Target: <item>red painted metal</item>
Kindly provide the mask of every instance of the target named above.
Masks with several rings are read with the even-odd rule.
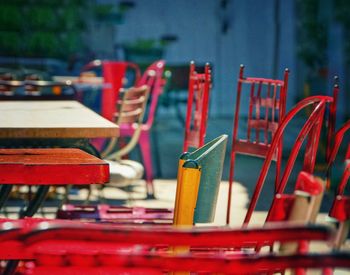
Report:
[[[350,175],[350,165],[349,158],[350,148],[350,144],[348,144],[345,156],[345,168],[342,176],[337,188],[336,192],[336,196],[333,202],[329,215],[334,218],[341,222],[344,222],[350,219],[350,196],[344,194],[345,188],[349,181]],[[350,119],[338,130],[334,136],[333,141],[333,146],[330,151],[329,155],[328,164],[328,177],[330,177],[330,172],[334,164],[336,157],[341,145],[345,135],[349,133],[350,127]]]
[[[58,148],[56,149],[0,149],[0,184],[15,184],[38,185],[55,185],[78,184],[102,184],[109,181],[109,168],[107,163],[79,149],[66,149]]]
[[[116,110],[116,104],[118,97],[120,89],[123,87],[123,83],[127,69],[131,69],[135,71],[136,82],[140,77],[140,71],[139,67],[135,64],[130,62],[105,60],[106,61],[98,60],[94,60],[87,64],[82,68],[82,72],[91,70],[98,67],[102,66],[103,86],[102,90],[101,107],[101,115],[107,119],[113,121]]]
[[[204,145],[205,140],[207,123],[209,102],[209,98],[211,86],[211,71],[210,66],[208,63],[205,65],[205,69],[204,73],[198,73],[195,67],[195,63],[192,61],[190,65],[190,69],[188,93],[187,109],[185,125],[185,135],[184,139],[183,152],[188,152],[189,147],[198,148]],[[195,105],[193,110],[193,104]]]
[[[296,198],[295,194],[290,194],[276,193],[274,197],[265,222],[277,221],[281,222],[284,221],[288,221],[290,216],[291,210]],[[310,174],[303,171],[299,173],[295,187],[295,191],[300,191],[311,196],[315,196],[321,194],[324,190],[324,188],[320,181]]]
[[[0,252],[0,257],[6,254],[7,246],[2,245],[7,241],[16,241],[22,245],[22,253],[18,250],[18,259],[26,259],[31,258],[35,260],[35,268],[27,268],[28,274],[57,274],[77,272],[81,274],[109,274],[121,271],[129,272],[154,270],[158,272],[171,271],[215,272],[243,274],[266,271],[281,271],[288,267],[297,268],[315,267],[319,268],[330,267],[350,267],[349,254],[336,254],[316,255],[300,254],[284,256],[278,256],[271,254],[249,254],[232,251],[207,252],[189,251],[185,256],[170,252],[165,248],[182,246],[191,247],[254,247],[256,243],[293,242],[301,242],[305,240],[330,241],[333,237],[333,232],[330,228],[322,226],[272,225],[261,228],[238,229],[222,228],[193,228],[181,229],[169,227],[161,227],[119,226],[103,224],[85,224],[78,222],[26,219],[20,221],[0,220],[0,241],[3,248]]]
[[[334,232],[330,228],[323,226],[309,226],[280,224],[268,225],[262,228],[250,228],[236,229],[219,227],[203,228],[205,227],[179,228],[175,228],[171,226],[124,226],[113,224],[84,223],[76,221],[49,220],[29,218],[19,220],[12,220],[6,219],[0,220],[0,239],[1,243],[8,241],[19,241],[27,251],[27,255],[36,251],[55,247],[64,250],[70,249],[79,250],[83,253],[86,247],[95,247],[95,250],[105,251],[114,247],[125,247],[136,244],[147,247],[172,246],[190,246],[194,248],[220,247],[224,248],[245,247],[254,247],[259,243],[289,242],[293,241],[316,240],[329,241],[332,237]],[[0,258],[3,258],[8,251],[4,250],[0,252]],[[84,245],[83,242],[88,242],[89,244]],[[21,259],[21,253],[17,256]],[[81,245],[81,249],[77,244]]]
[[[145,117],[145,122],[141,126],[141,132],[140,136],[139,141],[143,162],[145,169],[146,182],[147,194],[150,198],[154,196],[153,178],[153,174],[152,155],[151,148],[150,131],[152,127],[156,110],[158,103],[159,96],[162,94],[166,81],[163,76],[165,64],[165,60],[159,60],[150,65],[143,74],[139,81],[136,84],[137,87],[144,85],[147,85],[150,89],[150,100],[148,110]],[[120,137],[128,137],[132,136],[135,130],[135,125],[126,123],[120,125]]]
[[[333,95],[333,103],[330,105],[328,122],[327,141],[326,157],[326,161],[329,162],[329,160],[333,144],[332,143],[335,132],[336,114],[338,97],[339,91],[338,78],[336,75],[334,78]]]
[[[266,158],[273,137],[281,121],[285,115],[286,109],[286,98],[288,86],[289,69],[284,70],[284,80],[278,80],[262,78],[244,77],[244,66],[241,64],[237,85],[237,91],[233,130],[230,160],[229,187],[226,223],[230,224],[230,214],[232,186],[234,179],[234,171],[236,154],[244,154]],[[247,130],[246,139],[239,139],[238,135],[241,97],[243,84],[250,86],[250,91]],[[276,184],[279,181],[282,151],[282,136],[279,141],[278,148],[274,153],[273,158],[276,162]],[[255,131],[255,137],[252,136],[252,131]],[[262,138],[259,136],[262,131]],[[258,87],[256,92],[256,85]]]
[[[111,206],[104,204],[100,204],[96,206],[83,206],[65,205],[57,211],[56,217],[59,219],[64,219],[75,220],[80,219],[84,220],[103,221],[113,222],[114,224],[118,223],[125,224],[172,224],[173,218],[173,210],[171,209],[146,208],[142,207],[135,207]]]
[[[283,174],[281,180],[277,185],[276,194],[281,194],[283,193],[295,161],[303,142],[308,135],[308,140],[313,140],[313,142],[309,145],[317,148],[318,144],[319,136],[315,136],[318,131],[312,131],[313,127],[316,125],[322,124],[325,108],[327,103],[331,103],[334,99],[332,97],[324,96],[313,96],[305,99],[296,104],[296,105],[283,119],[273,137],[270,148],[263,164],[259,177],[255,186],[255,189],[245,217],[244,223],[245,227],[249,222],[255,208],[268,172],[274,154],[277,150],[286,127],[293,118],[303,109],[311,105],[313,109],[312,113],[306,121],[299,134],[291,151]],[[305,154],[304,158],[305,162],[312,163],[315,157],[315,155]],[[308,173],[312,173],[314,167],[310,164]],[[312,148],[311,152],[316,153],[317,150]]]
[[[301,254],[295,255],[265,255],[257,256],[253,255],[222,257],[219,256],[209,257],[186,255],[187,256],[167,256],[136,254],[130,255],[109,253],[109,255],[100,255],[107,258],[104,266],[93,265],[89,267],[81,266],[72,266],[66,267],[58,266],[42,266],[31,270],[29,274],[37,275],[46,274],[102,274],[106,275],[113,274],[164,274],[170,271],[175,272],[189,272],[210,274],[214,273],[227,274],[272,274],[279,273],[284,274],[287,269],[302,269],[302,273],[296,274],[305,274],[307,268],[312,268],[319,269],[327,267],[334,268],[338,267],[341,268],[349,269],[350,265],[349,261],[350,257],[348,253],[337,253],[306,255]]]

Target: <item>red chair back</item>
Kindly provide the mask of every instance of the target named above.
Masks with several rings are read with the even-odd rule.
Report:
[[[286,109],[286,100],[288,85],[289,70],[285,69],[283,80],[279,80],[263,78],[249,77],[244,77],[244,67],[242,64],[240,68],[237,86],[236,103],[235,109],[230,164],[228,200],[227,215],[227,225],[230,221],[230,213],[232,186],[234,175],[235,157],[237,153],[242,154],[265,158],[271,145],[272,140],[279,125],[285,115]],[[241,103],[242,92],[249,92],[249,100],[247,126],[246,136],[242,139],[238,138],[238,134]],[[276,162],[276,182],[278,182],[280,176],[280,172],[282,148],[282,137],[278,145],[278,150],[273,154],[272,158]]]
[[[166,82],[163,77],[165,65],[165,60],[159,60],[150,65],[142,75],[140,79],[136,82],[136,86],[138,87],[143,85],[147,85],[150,89],[150,103],[147,114],[146,112],[145,124],[150,129],[153,123],[156,110],[158,103],[159,96],[162,94],[164,86]]]
[[[294,117],[302,110],[312,105],[312,111],[300,131],[293,146],[291,151],[281,179],[277,184],[276,194],[283,194],[294,164],[305,138],[308,137],[308,141],[309,148],[306,148],[304,156],[304,164],[303,171],[307,172],[312,174],[314,169],[321,128],[323,121],[326,104],[333,102],[333,98],[326,96],[313,96],[305,99],[296,104],[296,106],[289,111],[280,124],[272,140],[272,142],[265,159],[258,179],[252,197],[244,222],[244,226],[248,224],[256,205],[274,155],[281,141],[285,128]]]
[[[106,61],[95,60],[83,66],[82,71],[86,71],[91,70],[97,67],[102,67],[103,84],[102,92],[101,105],[101,115],[107,119],[113,121],[116,110],[116,103],[119,95],[119,91],[123,86],[123,82],[127,69],[130,68],[135,71],[136,80],[140,79],[140,71],[137,65],[130,62],[104,60]]]
[[[187,111],[186,115],[184,143],[183,148],[183,152],[188,152],[189,147],[198,148],[204,145],[205,138],[206,134],[207,120],[208,116],[209,96],[211,87],[211,71],[210,67],[208,63],[205,65],[205,69],[204,73],[198,73],[195,67],[195,63],[192,61],[190,65],[189,83],[188,92]]]

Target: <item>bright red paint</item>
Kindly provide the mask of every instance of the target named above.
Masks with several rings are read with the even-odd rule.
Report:
[[[54,149],[43,149],[0,149],[0,184],[15,184],[38,185],[53,185],[82,184],[102,184],[109,181],[109,167],[107,163],[79,149],[64,149],[60,148]]]
[[[189,147],[198,148],[204,145],[206,133],[207,120],[208,116],[209,98],[211,86],[211,71],[210,67],[208,63],[205,65],[205,69],[204,73],[198,73],[195,68],[195,64],[192,60],[190,66],[189,85],[188,90],[187,111],[186,115],[185,128],[185,134],[183,148],[183,152],[188,152]]]
[[[230,161],[229,187],[226,223],[230,224],[230,213],[232,186],[234,179],[235,158],[237,153],[256,156],[265,158],[271,145],[270,134],[272,139],[276,131],[286,112],[286,98],[288,86],[288,81],[289,71],[287,68],[284,73],[284,80],[276,80],[263,78],[243,77],[244,68],[241,64],[238,78],[235,110]],[[247,128],[246,139],[239,139],[238,135],[240,111],[242,87],[244,83],[250,87],[249,106]],[[282,137],[279,142],[277,151],[273,153],[273,158],[276,162],[276,183],[279,181],[282,149]],[[266,87],[266,94],[263,94],[263,87]],[[255,131],[255,135],[252,135],[252,131]],[[255,86],[258,86],[256,91]],[[262,136],[259,135],[262,131]]]

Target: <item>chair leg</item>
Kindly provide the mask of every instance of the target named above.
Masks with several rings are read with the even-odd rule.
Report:
[[[232,186],[234,178],[234,174],[235,158],[236,155],[235,152],[232,152],[231,155],[230,165],[229,178],[228,195],[227,209],[226,216],[226,225],[229,225],[230,223],[231,208]]]
[[[154,198],[155,196],[154,192],[153,179],[153,174],[152,159],[151,154],[150,137],[149,132],[142,132],[139,141],[141,151],[143,162],[145,169],[147,197],[149,199]]]

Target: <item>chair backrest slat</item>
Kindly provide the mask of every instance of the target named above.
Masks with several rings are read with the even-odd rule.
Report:
[[[205,64],[204,72],[202,73],[197,72],[195,67],[195,63],[192,61],[190,65],[189,83],[188,92],[187,109],[186,114],[185,127],[185,131],[183,149],[184,152],[188,151],[190,147],[194,148],[198,148],[204,144],[206,133],[207,122],[208,114],[209,100],[211,85],[211,70],[209,64]]]

